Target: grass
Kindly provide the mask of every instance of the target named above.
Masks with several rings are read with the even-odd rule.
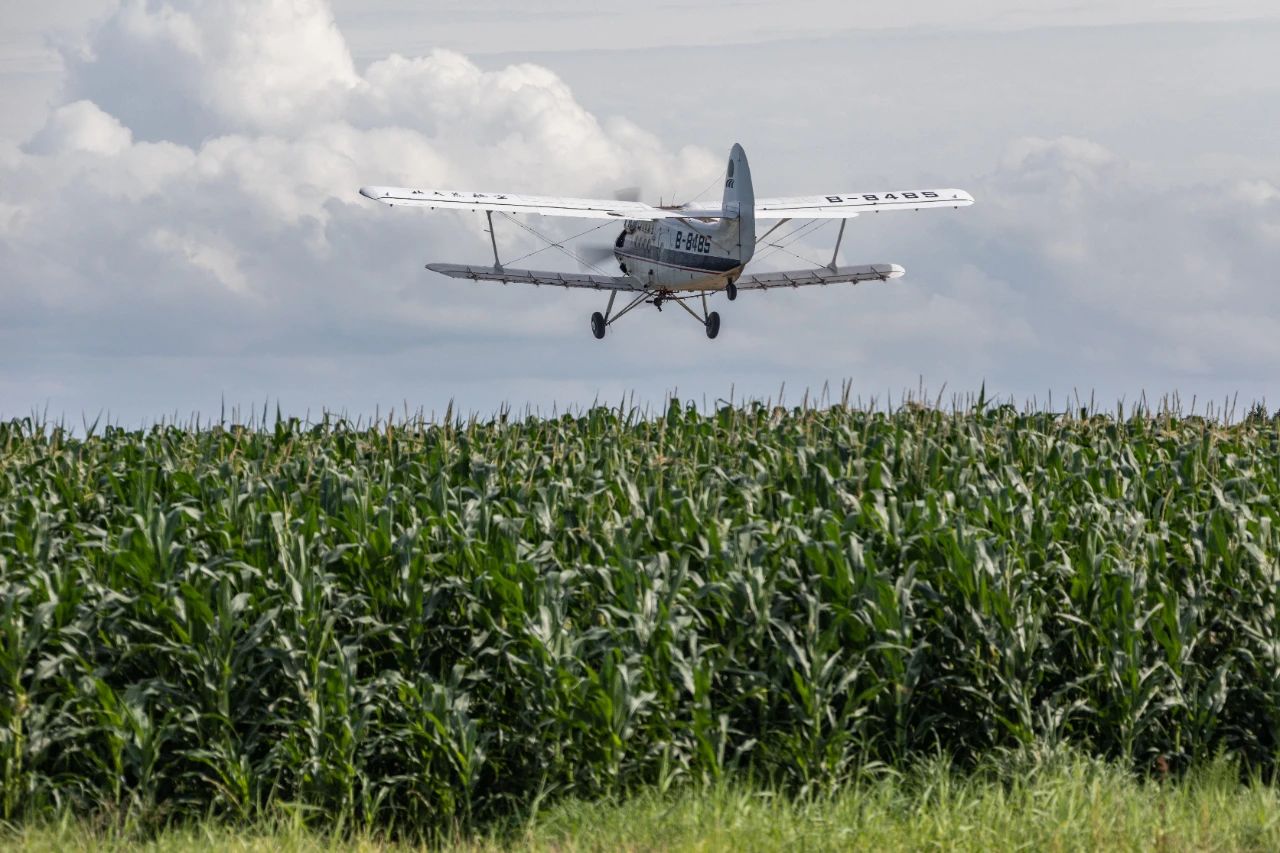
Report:
[[[439,845],[441,849],[463,851],[542,850],[552,851],[675,850],[1075,850],[1194,851],[1273,850],[1280,846],[1280,791],[1257,781],[1241,785],[1237,766],[1225,761],[1211,762],[1177,782],[1140,781],[1128,770],[1075,755],[1063,754],[1047,762],[1015,761],[999,769],[988,763],[981,771],[959,774],[944,762],[933,761],[904,774],[881,774],[825,795],[799,799],[775,790],[729,783],[660,792],[651,789],[622,799],[562,802],[528,820],[479,833],[454,834]],[[0,844],[33,851],[118,850],[237,850],[252,851],[409,850],[415,846],[366,832],[325,834],[283,817],[243,827],[208,821],[141,836],[126,830],[95,830],[77,820],[25,827],[0,837]]]
[[[1056,413],[977,405],[965,410],[729,407],[705,414],[676,402],[655,418],[601,408],[568,417],[364,424],[286,420],[241,427],[88,430],[84,436],[29,419],[0,425],[0,820],[34,826],[64,813],[154,828],[207,820],[255,823],[288,807],[313,827],[428,839],[484,832],[539,810],[651,790],[706,790],[746,777],[803,802],[848,791],[870,766],[904,770],[935,754],[971,770],[1002,751],[1069,747],[1129,772],[1182,774],[1229,753],[1248,775],[1273,777],[1280,741],[1280,429],[1260,414],[1237,424],[1172,412]]]

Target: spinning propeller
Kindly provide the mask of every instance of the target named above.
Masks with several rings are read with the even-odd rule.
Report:
[[[597,273],[602,269],[610,270],[617,264],[614,256],[615,248],[616,232],[605,232],[602,228],[602,232],[609,236],[609,244],[595,244],[583,246],[574,250],[579,260],[579,266],[583,272]],[[612,195],[614,199],[619,201],[636,202],[640,201],[643,193],[641,187],[629,187],[616,190]]]

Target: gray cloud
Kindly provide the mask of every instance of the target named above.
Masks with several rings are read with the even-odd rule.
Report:
[[[986,0],[915,0],[909,3],[851,3],[846,0],[789,0],[785,3],[706,0],[695,4],[660,1],[631,4],[603,4],[595,0],[541,0],[536,5],[502,0],[432,0],[429,27],[422,26],[422,5],[412,0],[334,0],[339,23],[350,33],[358,55],[376,57],[395,51],[422,50],[444,46],[468,52],[648,49],[676,46],[753,45],[784,39],[822,39],[834,34],[910,29],[1010,31],[1031,28],[1098,26],[1158,22],[1277,20],[1276,7],[1267,0],[1229,0],[1210,4],[1191,0],[1131,0],[1122,4],[1103,0]]]

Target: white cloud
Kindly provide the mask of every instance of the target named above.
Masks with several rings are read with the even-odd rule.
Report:
[[[84,152],[105,155],[116,155],[132,145],[132,133],[113,116],[107,114],[91,101],[81,100],[57,108],[50,115],[45,125],[30,141],[29,150],[37,154],[50,155],[61,155],[77,152]]]
[[[324,0],[259,0],[251,3],[202,0],[157,3],[146,0],[125,0],[93,33],[85,50],[65,55],[69,76],[67,88],[73,97],[88,98],[132,127],[141,139],[194,143],[213,134],[231,132],[293,132],[340,115],[361,83],[341,35]]]
[[[357,76],[326,6],[313,0],[143,3],[129,0],[93,31],[82,57],[68,59],[70,103],[52,110],[44,127],[22,148],[0,156],[0,258],[13,273],[0,282],[0,297],[9,308],[3,350],[14,354],[36,343],[48,352],[167,356],[275,351],[324,353],[419,346],[424,334],[454,336],[492,332],[493,291],[442,282],[422,271],[423,257],[468,260],[488,252],[476,217],[389,211],[357,196],[358,186],[384,181],[496,186],[582,193],[638,183],[664,184],[719,170],[719,157],[691,148],[673,152],[626,120],[599,121],[579,105],[565,84],[548,70],[527,64],[485,72],[460,55],[440,52],[418,59],[389,58]],[[570,322],[543,295],[513,291],[502,303],[515,309],[501,324],[510,335],[559,335]],[[500,237],[508,257],[540,248],[526,233],[512,226]],[[538,229],[557,234],[557,224],[538,223]]]

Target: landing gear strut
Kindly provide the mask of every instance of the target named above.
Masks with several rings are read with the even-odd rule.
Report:
[[[617,291],[610,293],[608,306],[603,314],[596,312],[591,315],[591,327],[593,336],[597,339],[603,339],[609,326],[638,306],[646,303],[654,305],[660,311],[665,303],[674,303],[678,305],[703,326],[709,339],[714,339],[718,336],[721,325],[721,318],[718,312],[708,310],[706,291],[693,295],[679,296],[668,289],[656,292],[645,291],[639,293],[623,308],[615,314],[612,312]],[[700,299],[702,307],[701,317],[685,303],[694,298]],[[731,293],[736,294],[736,287],[730,283]]]
[[[591,325],[593,336],[597,339],[603,339],[609,326],[636,307],[645,302],[651,300],[651,295],[648,291],[639,293],[635,298],[616,314],[613,313],[613,308],[618,291],[611,291],[605,313],[596,312],[591,315]]]
[[[702,292],[700,296],[702,306],[703,316],[699,317],[686,303],[686,299],[674,299],[678,304],[696,320],[703,324],[708,338],[715,339],[719,333],[721,322],[719,312],[708,311],[706,292]]]

